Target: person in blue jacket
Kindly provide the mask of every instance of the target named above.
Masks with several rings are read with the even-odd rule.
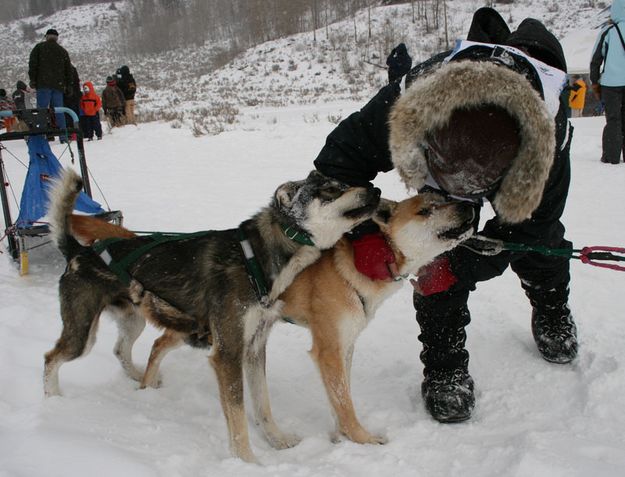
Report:
[[[604,27],[599,35],[594,48],[590,66],[590,78],[595,96],[603,102],[605,111],[606,123],[602,136],[602,152],[601,163],[619,164],[624,147],[625,125],[625,0],[614,0],[611,7],[611,21]]]

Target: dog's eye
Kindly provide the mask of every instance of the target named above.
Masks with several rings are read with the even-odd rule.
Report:
[[[321,191],[321,196],[322,200],[333,200],[340,196],[342,192],[341,189],[335,186],[328,186]]]
[[[432,214],[432,208],[427,207],[425,208],[419,209],[416,214],[417,215],[421,216],[428,217]]]

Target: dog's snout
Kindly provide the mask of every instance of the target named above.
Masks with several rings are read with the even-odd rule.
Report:
[[[364,200],[368,204],[378,204],[380,200],[381,196],[381,190],[376,187],[367,187],[359,194],[360,198]]]

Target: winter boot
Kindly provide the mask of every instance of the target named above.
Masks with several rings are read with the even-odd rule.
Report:
[[[533,336],[539,351],[545,360],[555,363],[563,364],[571,362],[577,355],[578,348],[576,327],[568,303],[568,285],[564,284],[546,291],[530,285],[523,285],[533,308],[531,325]]]
[[[475,404],[473,380],[468,372],[469,353],[464,349],[466,337],[464,328],[470,321],[469,309],[464,305],[458,309],[446,310],[431,306],[428,299],[415,297],[415,307],[417,311],[417,320],[421,328],[419,339],[424,345],[420,357],[424,365],[424,378],[421,389],[426,409],[437,421],[444,423],[460,422],[469,419]]]

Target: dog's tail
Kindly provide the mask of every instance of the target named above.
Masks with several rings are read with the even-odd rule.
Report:
[[[70,215],[70,230],[72,235],[84,245],[91,245],[97,240],[102,240],[110,238],[133,238],[137,236],[135,233],[119,225],[113,224],[96,217],[80,215]]]
[[[74,171],[68,168],[54,184],[50,193],[50,202],[48,213],[52,240],[67,259],[71,258],[81,246],[71,234],[70,225],[70,217],[73,211],[75,202],[82,188],[83,184],[82,178]]]

